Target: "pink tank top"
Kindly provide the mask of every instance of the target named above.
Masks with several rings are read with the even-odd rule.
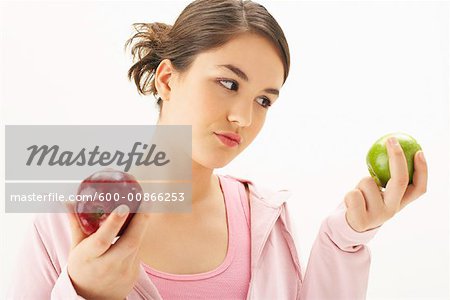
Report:
[[[204,273],[192,274],[171,274],[158,271],[143,263],[146,272],[158,290],[163,299],[246,299],[250,280],[250,218],[248,201],[244,185],[240,182],[226,175],[218,175],[220,186],[224,195],[227,219],[228,233],[228,247],[226,256],[223,262],[215,269]]]

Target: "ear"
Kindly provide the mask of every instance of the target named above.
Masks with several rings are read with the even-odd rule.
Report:
[[[156,70],[155,75],[155,87],[159,97],[166,101],[170,99],[171,87],[171,80],[173,80],[175,75],[175,70],[170,60],[168,59],[163,59],[160,63]]]

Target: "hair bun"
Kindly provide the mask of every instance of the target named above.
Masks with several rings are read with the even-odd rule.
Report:
[[[134,23],[133,26],[137,32],[134,37],[138,39],[147,44],[148,47],[153,48],[160,47],[164,42],[168,40],[170,30],[173,26],[168,24],[157,22],[152,23]]]
[[[128,72],[128,78],[134,80],[140,94],[156,93],[156,89],[153,81],[154,72],[162,59],[162,55],[166,46],[172,26],[158,22],[153,23],[134,23],[133,26],[136,32],[125,44],[125,51],[130,46],[134,63]]]

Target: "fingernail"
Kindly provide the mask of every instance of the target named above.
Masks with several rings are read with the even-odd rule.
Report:
[[[420,151],[418,155],[419,155],[419,159],[423,162],[426,162],[425,157],[423,151]]]
[[[395,147],[397,147],[399,145],[397,139],[394,137],[390,137],[392,138],[388,138],[390,139],[388,140],[391,145]]]
[[[129,207],[127,205],[123,204],[119,206],[115,209],[115,213],[119,216],[121,217],[126,215],[129,211]]]

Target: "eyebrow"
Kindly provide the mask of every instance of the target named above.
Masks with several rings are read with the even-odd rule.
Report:
[[[218,67],[224,67],[228,69],[234,73],[240,78],[243,80],[248,82],[249,80],[248,76],[242,70],[236,66],[231,64],[227,64],[223,65],[218,65]],[[279,90],[274,88],[266,88],[268,89],[263,90],[268,93],[273,94],[278,96],[279,94]]]

